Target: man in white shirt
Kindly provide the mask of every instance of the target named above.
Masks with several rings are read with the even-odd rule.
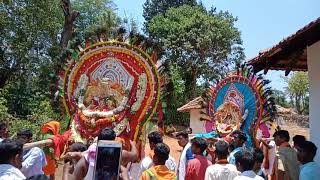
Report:
[[[236,166],[237,168],[241,173],[240,175],[234,178],[234,180],[264,180],[263,178],[257,175],[256,174],[253,170],[254,165],[255,163],[255,159],[253,153],[247,150],[243,150],[241,151],[235,155]]]
[[[43,167],[47,165],[47,162],[43,150],[38,147],[33,147],[33,148],[26,150],[24,150],[23,155],[23,159],[21,171],[27,178],[30,177],[44,174],[43,170]],[[32,138],[33,134],[31,130],[22,130],[17,133],[17,139],[23,143],[23,144],[32,142]]]
[[[21,173],[20,169],[22,165],[22,155],[23,149],[22,144],[19,143],[8,139],[4,139],[0,144],[0,180],[21,180],[25,179],[25,176]]]
[[[144,171],[148,169],[153,165],[153,161],[152,158],[154,154],[154,151],[153,151],[156,144],[161,143],[163,143],[162,134],[161,136],[160,132],[154,131],[155,132],[151,132],[148,136],[149,144],[150,148],[150,152],[149,155],[144,158],[141,162],[140,168],[140,172],[139,175],[141,175]],[[175,159],[169,155],[169,159],[167,160],[165,164],[168,169],[172,171],[175,171],[176,167]]]
[[[205,180],[233,180],[239,174],[240,174],[237,170],[236,166],[228,163],[227,158],[229,154],[229,145],[227,142],[220,140],[222,141],[217,141],[214,146],[215,148],[214,154],[216,159],[215,160],[215,164],[212,165],[207,168],[205,175]]]
[[[183,148],[179,161],[178,168],[177,177],[178,175],[178,180],[184,180],[185,178],[185,174],[187,162],[192,159],[193,159],[193,154],[191,148],[191,144],[189,141],[188,132],[184,131],[180,132],[175,136],[177,137],[179,146]]]
[[[271,177],[273,170],[274,163],[276,154],[276,146],[275,141],[271,140],[269,141],[266,139],[258,139],[266,149],[268,157],[264,157],[268,159],[268,165],[267,169],[263,164],[262,170],[267,176],[271,178]]]

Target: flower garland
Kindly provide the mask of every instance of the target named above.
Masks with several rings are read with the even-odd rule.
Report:
[[[68,67],[63,75],[65,76],[62,81],[63,87],[61,90],[63,98],[63,104],[65,105],[67,113],[71,115],[75,114],[73,117],[73,133],[79,132],[82,137],[88,137],[94,134],[105,125],[115,123],[115,129],[121,134],[126,128],[128,133],[132,134],[134,140],[143,130],[144,125],[154,114],[160,99],[160,83],[157,69],[148,55],[136,47],[125,43],[114,41],[109,41],[107,42],[99,42],[79,51],[74,51]],[[124,96],[119,106],[111,110],[104,112],[94,112],[87,110],[83,106],[85,90],[91,80],[89,72],[108,57],[122,61],[122,64],[128,72],[136,71],[132,74],[136,80],[133,81],[133,86],[128,96]],[[80,117],[81,114],[74,113],[76,109],[80,110],[85,117],[90,118],[108,118],[101,124],[97,125],[97,128],[92,130],[84,129]],[[130,112],[126,111],[126,109],[132,110]],[[78,99],[78,102],[77,102],[73,99]]]

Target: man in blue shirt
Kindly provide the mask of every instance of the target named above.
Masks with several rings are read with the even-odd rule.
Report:
[[[44,154],[43,150],[38,147],[33,147],[33,148],[26,150],[23,151],[23,159],[21,171],[26,177],[26,178],[38,175],[40,175],[44,174],[43,170],[42,170],[45,165],[46,167],[47,162],[45,158],[45,154]],[[32,131],[28,129],[29,130],[22,130],[17,133],[17,139],[24,144],[32,142],[32,139],[33,135]]]
[[[314,158],[316,154],[317,148],[315,144],[309,141],[304,141],[297,147],[298,159],[301,163],[302,164],[300,167],[300,173],[299,180],[315,180],[320,178],[320,167],[314,162]]]
[[[236,154],[241,151],[241,147],[242,148],[244,143],[246,142],[247,138],[246,134],[243,132],[239,130],[235,130],[230,134],[231,140],[230,146],[234,148],[231,152],[228,158],[228,162],[231,164],[236,165],[235,158],[235,154]]]

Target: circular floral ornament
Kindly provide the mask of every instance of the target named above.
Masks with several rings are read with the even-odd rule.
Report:
[[[276,112],[270,88],[265,86],[271,81],[263,80],[262,76],[255,75],[250,69],[243,65],[243,66],[236,71],[228,74],[228,76],[210,88],[207,94],[208,110],[208,115],[211,119],[205,122],[206,132],[216,131],[220,136],[225,137],[235,130],[241,130],[246,133],[248,138],[247,145],[251,146],[255,145],[255,139],[258,129],[268,121],[272,123],[275,117]]]
[[[160,96],[160,82],[156,67],[152,59],[143,51],[137,47],[126,43],[115,41],[109,41],[105,42],[99,42],[79,51],[73,51],[69,59],[68,66],[62,76],[62,91],[63,103],[67,113],[72,119],[72,124],[81,137],[86,139],[97,136],[101,130],[106,127],[112,127],[119,136],[135,140],[140,133],[144,125],[153,115],[158,105]]]

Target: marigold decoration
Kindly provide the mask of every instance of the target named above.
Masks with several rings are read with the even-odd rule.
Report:
[[[97,136],[102,129],[106,127],[111,127],[115,130],[117,135],[124,139],[138,140],[146,122],[150,120],[155,112],[159,103],[160,93],[160,83],[157,69],[155,65],[156,59],[151,57],[156,57],[156,54],[147,54],[143,45],[136,38],[132,45],[128,43],[113,40],[109,41],[104,41],[93,44],[85,48],[80,48],[71,51],[70,55],[67,56],[68,64],[64,72],[60,74],[60,93],[67,115],[71,117],[71,129],[75,141],[85,140]]]
[[[276,112],[273,100],[271,96],[272,92],[269,87],[265,87],[270,81],[263,79],[261,75],[257,76],[245,65],[242,65],[238,70],[227,75],[227,77],[223,79],[214,86],[208,89],[208,90],[203,96],[207,103],[207,116],[205,126],[207,132],[215,131],[222,137],[226,136],[236,129],[244,131],[248,136],[248,141],[247,145],[250,146],[255,145],[255,141],[258,129],[264,129],[259,127],[272,123]]]

